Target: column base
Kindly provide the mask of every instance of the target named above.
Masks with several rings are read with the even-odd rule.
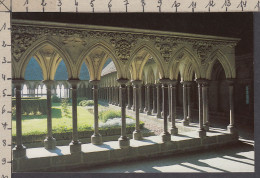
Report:
[[[122,138],[122,136],[118,139],[119,143],[119,147],[122,148],[128,148],[130,145],[130,141],[128,137],[124,136]]]
[[[203,127],[204,127],[205,131],[209,131],[209,123],[208,122],[204,124]]]
[[[198,129],[198,134],[200,138],[202,138],[206,137],[206,131],[204,129],[200,129],[199,131]]]
[[[176,127],[172,127],[170,131],[171,133],[171,135],[176,135],[174,136],[178,135],[178,128]]]
[[[167,142],[171,141],[171,136],[169,132],[165,132],[161,134],[162,140],[163,142]]]
[[[50,150],[55,148],[56,146],[56,139],[52,137],[47,137],[44,141],[44,145],[45,149]]]
[[[81,151],[81,142],[77,141],[79,142],[75,142],[73,141],[69,144],[70,148],[70,152],[71,154],[76,153],[82,152]]]
[[[157,118],[160,119],[162,118],[161,113],[159,111],[157,114]]]
[[[187,121],[188,119],[189,123],[192,121],[190,117],[188,115],[187,117]]]
[[[185,126],[189,126],[189,120],[186,120],[186,119],[182,121],[184,127]]]
[[[171,118],[169,114],[167,117],[167,118],[169,122],[171,122]]]
[[[152,114],[151,111],[147,111],[147,115],[151,115]]]
[[[130,110],[131,110],[131,106],[127,106],[127,109]]]
[[[163,110],[161,113],[161,116],[163,119],[164,115]]]
[[[95,145],[101,145],[103,143],[102,140],[102,136],[99,134],[93,134],[91,137],[91,143]]]
[[[157,110],[153,110],[152,113],[155,114],[157,113]]]
[[[227,127],[227,131],[231,134],[238,134],[238,132],[235,126],[233,125],[228,125]]]
[[[136,140],[142,140],[143,139],[141,131],[136,131],[136,129],[133,133],[133,139]]]
[[[18,146],[16,145],[12,150],[13,154],[13,158],[15,159],[22,158],[26,157],[26,147],[22,145]]]
[[[142,107],[139,111],[140,113],[144,113],[144,109]]]

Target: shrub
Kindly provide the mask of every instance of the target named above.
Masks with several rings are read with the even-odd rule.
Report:
[[[61,101],[61,100],[57,95],[53,95],[52,98],[52,102],[55,103],[60,103]]]
[[[78,96],[77,101],[78,106],[80,102],[84,100],[89,100],[85,97],[79,97]]]
[[[105,110],[107,111],[103,111],[99,113],[99,120],[103,122],[103,123],[107,122],[108,119],[119,118],[121,118],[121,112],[119,111],[109,110]]]
[[[102,128],[106,128],[107,127],[112,128],[121,127],[122,124],[121,117],[120,118],[118,117],[110,119],[109,119],[104,123],[100,123],[100,127]],[[130,118],[126,118],[126,126],[135,126],[135,120],[134,120]]]
[[[69,117],[69,113],[68,102],[69,100],[66,98],[65,98],[61,100],[62,104],[61,102],[62,112],[63,112],[65,117]]]
[[[83,101],[79,102],[79,106],[93,106],[94,105],[94,101],[92,100],[81,100]]]
[[[21,101],[22,108],[21,109],[22,114],[28,114],[35,115],[40,113],[44,115],[45,113],[46,115],[47,107],[47,99],[39,98],[22,98]],[[12,100],[12,107],[15,107],[16,105],[16,101],[14,97]]]

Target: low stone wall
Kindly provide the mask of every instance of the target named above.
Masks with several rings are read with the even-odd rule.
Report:
[[[211,148],[215,148],[220,147],[227,144],[235,144],[238,140],[238,136],[231,134],[216,134],[211,136],[203,138],[185,138],[176,136],[171,138],[176,138],[169,142],[163,143],[156,140],[159,136],[149,137],[143,141],[139,141],[131,140],[131,147],[121,149],[110,147],[113,145],[119,143],[115,142],[106,142],[104,146],[96,146],[91,144],[87,144],[83,147],[87,148],[85,150],[79,153],[70,154],[68,153],[60,155],[40,156],[41,152],[40,150],[37,150],[37,156],[32,158],[24,158],[16,160],[13,160],[13,172],[22,172],[49,171],[47,172],[56,171],[67,171],[70,169],[77,168],[75,169],[91,167],[98,165],[109,164],[116,162],[135,160],[138,160],[147,158],[163,156],[176,154],[188,152],[193,151],[200,151],[205,150]],[[28,155],[30,149],[26,151]]]
[[[22,137],[22,140],[25,145],[32,144],[43,146],[43,142],[46,137],[46,134],[43,134],[39,135],[27,135]],[[107,136],[111,136],[120,135],[121,133],[121,128],[111,128],[113,129],[99,130],[100,133],[103,137]],[[57,141],[64,140],[72,141],[72,132],[67,132],[65,133],[54,133],[53,136]],[[78,134],[79,139],[81,139],[90,138],[94,131],[79,131]],[[126,130],[127,134],[132,134],[135,129],[135,127],[127,127]],[[14,136],[13,135],[12,140],[13,144],[17,143],[16,142],[16,137]]]

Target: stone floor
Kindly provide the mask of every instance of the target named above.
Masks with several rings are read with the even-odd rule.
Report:
[[[198,152],[192,152],[187,154],[183,154],[158,158],[148,159],[139,161],[116,164],[113,164],[109,166],[101,166],[90,169],[81,169],[71,170],[76,172],[95,173],[155,173],[170,172],[174,173],[178,172],[185,173],[190,172],[188,173],[202,172],[200,173],[211,172],[254,172],[254,147],[250,145],[241,142],[237,144],[230,146],[226,146],[221,149],[210,150]]]

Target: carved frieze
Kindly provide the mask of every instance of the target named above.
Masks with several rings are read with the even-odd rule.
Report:
[[[177,45],[176,43],[172,43],[168,42],[169,43],[162,43],[159,42],[155,43],[156,50],[157,48],[160,52],[165,61],[166,62],[168,63],[172,56],[172,52],[173,50]]]
[[[115,49],[115,52],[116,54],[122,62],[126,62],[129,59],[132,47],[134,47],[136,43],[137,42],[129,40],[123,39],[118,40],[114,39],[111,39],[110,41],[112,45]]]
[[[197,54],[201,61],[201,64],[204,65],[206,64],[206,60],[209,56],[212,51],[212,48],[214,48],[210,45],[204,45],[206,44],[202,45],[196,44],[197,45],[193,45],[193,48],[196,50]]]
[[[12,37],[12,52],[14,59],[18,62],[20,59],[22,55],[26,50],[27,48],[31,46],[31,44],[37,40],[39,36],[30,34],[23,33],[25,34],[13,34]]]

